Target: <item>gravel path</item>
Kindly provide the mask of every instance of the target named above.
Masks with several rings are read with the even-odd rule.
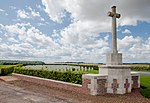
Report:
[[[56,88],[52,88],[36,84],[30,83],[31,82],[19,81],[15,81],[13,82],[9,82],[9,84],[6,84],[12,86],[14,88],[22,88],[17,91],[18,92],[20,92],[20,90],[27,91],[29,91],[34,94],[38,96],[38,95],[45,96],[42,98],[46,98],[50,101],[49,103],[150,103],[150,99],[143,97],[139,92],[139,90],[134,90],[132,93],[123,95],[116,95],[108,94],[104,96],[97,96],[85,95],[74,93],[68,91],[62,90]],[[47,103],[49,102],[40,102],[39,103]],[[8,103],[10,102],[3,102],[1,103]],[[35,102],[27,102],[28,103],[33,103]],[[15,102],[13,103],[18,103],[16,102]],[[36,102],[34,103],[38,103],[38,102]],[[1,99],[1,94],[0,97]],[[0,90],[1,92],[1,88]],[[9,103],[12,103],[12,102]]]
[[[69,101],[59,98],[58,98],[54,96],[45,95],[41,93],[35,92],[21,88],[17,86],[0,81],[0,103],[70,103]]]

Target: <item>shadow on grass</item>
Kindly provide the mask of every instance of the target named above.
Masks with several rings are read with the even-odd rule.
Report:
[[[150,98],[150,88],[146,87],[141,85],[142,90],[140,91],[143,96],[147,98]]]

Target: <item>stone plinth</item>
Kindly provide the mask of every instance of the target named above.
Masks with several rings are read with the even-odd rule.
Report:
[[[103,74],[108,75],[108,69],[128,69],[132,67],[128,65],[100,65],[99,68],[99,74]]]
[[[131,73],[130,66],[124,65],[103,65],[105,66],[101,66],[100,69],[100,74],[103,73],[101,74],[105,75],[103,74],[108,75],[107,84],[108,84],[107,87],[107,93],[117,94],[121,94],[130,93],[131,91]]]
[[[110,53],[106,55],[106,65],[122,65],[122,54],[120,53]]]
[[[84,86],[90,90],[90,94],[93,95],[103,95],[107,93],[107,75],[99,74],[86,74],[82,76],[82,80],[84,82],[82,83],[87,84],[87,85]],[[88,81],[88,84],[87,83],[84,83],[86,81]]]

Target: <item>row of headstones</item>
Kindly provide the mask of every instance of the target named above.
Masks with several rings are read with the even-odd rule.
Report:
[[[93,69],[93,67],[89,68],[91,67],[84,67],[76,66],[72,66],[68,68],[58,69],[55,70],[59,71],[92,71]]]
[[[40,65],[34,65],[32,66],[25,66],[22,68],[28,68],[39,69],[48,70],[52,70],[65,71],[89,71],[93,70],[93,67],[77,66],[73,66],[65,65],[42,65],[44,66]]]

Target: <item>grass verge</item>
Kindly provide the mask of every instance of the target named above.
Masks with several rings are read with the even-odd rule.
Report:
[[[145,97],[150,98],[150,76],[142,76],[140,77],[142,92],[141,90],[141,94]]]

